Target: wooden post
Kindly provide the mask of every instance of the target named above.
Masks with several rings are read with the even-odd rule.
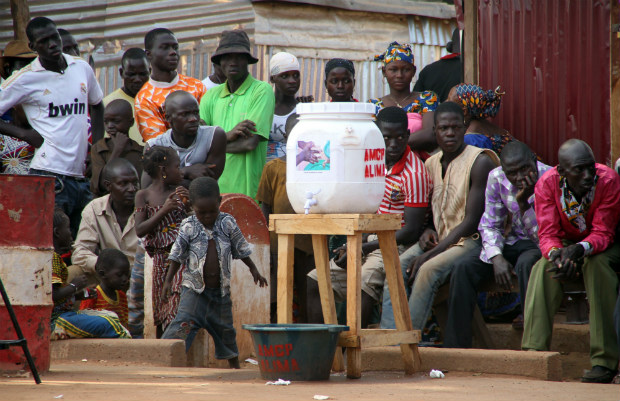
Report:
[[[312,238],[317,276],[320,296],[324,320],[325,324],[338,324],[331,280],[329,256],[327,242],[327,235],[313,234]],[[344,362],[340,346],[336,351],[332,368],[335,371],[344,371]]]
[[[30,19],[29,8],[26,0],[10,0],[11,13],[13,21],[14,39],[19,40],[23,40],[28,42],[26,34],[26,27]]]
[[[393,307],[395,323],[397,330],[407,332],[412,331],[412,324],[410,314],[401,267],[394,231],[384,231],[378,233],[380,248],[382,253],[387,280]],[[403,344],[400,345],[405,367],[405,373],[410,375],[421,369],[421,362],[417,348],[417,344]]]
[[[347,235],[347,324],[350,330],[340,334],[338,345],[347,348],[347,378],[361,378],[361,357],[362,347],[374,347],[388,345],[400,345],[407,375],[419,370],[420,362],[417,344],[420,339],[420,331],[411,329],[411,322],[408,308],[395,238],[395,231],[401,228],[401,216],[394,214],[317,214],[305,215],[271,214],[269,228],[278,235],[278,323],[289,323],[292,316],[292,256],[293,238],[295,234],[311,234],[314,248],[318,283],[323,313],[326,323],[335,323],[337,319],[335,309],[326,239],[326,234]],[[361,282],[362,268],[361,257],[362,233],[378,233],[393,304],[397,330],[361,330]],[[342,370],[341,354],[337,350],[333,365],[334,370]]]
[[[610,129],[611,139],[611,165],[613,166],[617,158],[620,157],[620,4],[616,1],[611,1],[611,22],[610,55],[611,65],[610,72],[611,76],[610,83],[611,84],[610,91],[610,121],[611,125]]]
[[[361,260],[361,250],[362,236],[360,232],[355,234],[347,236],[347,323],[350,335],[357,337],[361,332],[361,269],[362,265]],[[361,378],[361,346],[354,347],[347,348],[347,378]]]
[[[478,79],[478,0],[468,0],[464,2],[463,7],[465,24],[464,35],[464,47],[463,51],[464,63],[464,82],[467,83],[478,84],[479,80]]]
[[[293,323],[293,316],[292,312],[293,300],[293,284],[294,254],[294,234],[278,235],[278,265],[277,288],[277,322],[283,324],[289,324]]]

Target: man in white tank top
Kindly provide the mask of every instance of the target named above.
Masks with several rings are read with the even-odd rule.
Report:
[[[313,102],[313,96],[295,97],[300,87],[301,82],[300,73],[300,65],[297,58],[292,54],[285,52],[279,52],[270,58],[270,82],[274,84],[275,101],[274,114],[272,125],[268,141],[267,156],[267,162],[275,159],[284,156],[286,152],[286,140],[285,127],[288,117],[296,112],[296,104],[299,102]]]
[[[171,127],[166,133],[147,141],[148,146],[162,146],[174,148],[180,156],[181,168],[184,178],[183,185],[187,187],[193,179],[204,176],[219,178],[224,168],[226,157],[226,137],[223,129],[215,126],[200,126],[198,101],[189,93],[184,91],[175,91],[166,98],[164,105],[166,119]],[[142,187],[145,188],[150,182],[148,175],[142,174]]]

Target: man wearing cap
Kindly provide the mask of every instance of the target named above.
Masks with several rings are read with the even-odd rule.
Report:
[[[84,178],[85,164],[88,148],[88,133],[89,129],[88,112],[90,108],[93,143],[103,138],[103,94],[92,69],[86,61],[62,53],[62,42],[55,23],[50,19],[43,17],[36,17],[29,22],[26,28],[30,48],[37,52],[38,56],[34,61],[11,76],[1,85],[0,106],[0,115],[16,105],[22,105],[29,122],[35,130],[28,130],[9,124],[0,124],[0,133],[21,139],[39,147],[36,151],[30,166],[30,174],[55,176],[55,205],[63,209],[70,219],[72,234],[76,234],[79,227],[82,209],[92,198],[89,182]]]
[[[200,117],[209,125],[221,126],[226,132],[227,139],[225,168],[219,180],[221,193],[243,193],[255,199],[263,166],[266,160],[267,142],[273,118],[275,99],[272,88],[268,83],[256,80],[249,74],[248,65],[257,63],[258,59],[251,55],[249,38],[243,30],[223,31],[218,48],[211,58],[212,62],[220,64],[227,78],[225,83],[208,91],[200,103]]]
[[[35,147],[21,140],[0,134],[0,173],[11,174],[19,174],[24,175],[28,174],[30,162],[34,154]],[[0,60],[0,76],[5,80],[15,71],[17,71],[29,64],[37,57],[37,54],[30,49],[26,41],[16,40],[8,43]],[[4,121],[25,129],[31,129],[21,106],[17,105],[5,113],[0,118]]]
[[[272,128],[269,136],[267,152],[267,162],[283,156],[286,152],[286,144],[285,125],[289,116],[296,113],[296,104],[299,102],[313,102],[313,96],[297,98],[295,96],[300,87],[300,66],[296,57],[290,53],[284,52],[280,52],[272,56],[270,63],[270,81],[274,84],[275,90],[275,107]]]
[[[177,73],[179,58],[179,43],[171,30],[164,28],[157,28],[148,32],[145,37],[145,52],[151,66],[151,73],[149,81],[145,83],[135,97],[135,117],[139,130],[144,142],[156,137],[166,132],[170,127],[165,117],[163,105],[167,95],[180,89],[191,94],[199,103],[206,90],[204,85],[200,80]]]

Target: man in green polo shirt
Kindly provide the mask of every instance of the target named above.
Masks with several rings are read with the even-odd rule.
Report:
[[[221,193],[243,193],[255,199],[263,167],[266,161],[267,142],[273,118],[275,101],[273,89],[268,83],[256,80],[249,74],[248,65],[257,63],[258,59],[251,55],[249,38],[243,30],[223,31],[218,48],[211,58],[212,62],[220,65],[227,78],[225,83],[207,91],[200,103],[200,117],[209,125],[221,126],[226,132],[227,139],[225,168],[219,180]]]

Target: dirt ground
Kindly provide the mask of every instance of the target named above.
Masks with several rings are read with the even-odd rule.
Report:
[[[64,361],[53,363],[51,371],[42,376],[43,384],[36,386],[31,378],[17,375],[0,377],[0,400],[7,401],[60,399],[70,401],[119,400],[123,401],[144,400],[152,401],[235,400],[313,400],[314,395],[328,395],[330,400],[375,400],[442,401],[457,400],[461,401],[532,400],[566,401],[577,400],[620,401],[620,385],[608,385],[584,384],[577,382],[548,382],[508,376],[451,372],[447,373],[445,379],[430,379],[426,371],[408,378],[397,372],[365,372],[360,380],[350,380],[339,374],[324,382],[294,382],[288,386],[265,386],[265,380],[261,379],[257,367],[250,365],[238,370],[191,368],[175,368],[117,364],[101,361],[73,362]]]

